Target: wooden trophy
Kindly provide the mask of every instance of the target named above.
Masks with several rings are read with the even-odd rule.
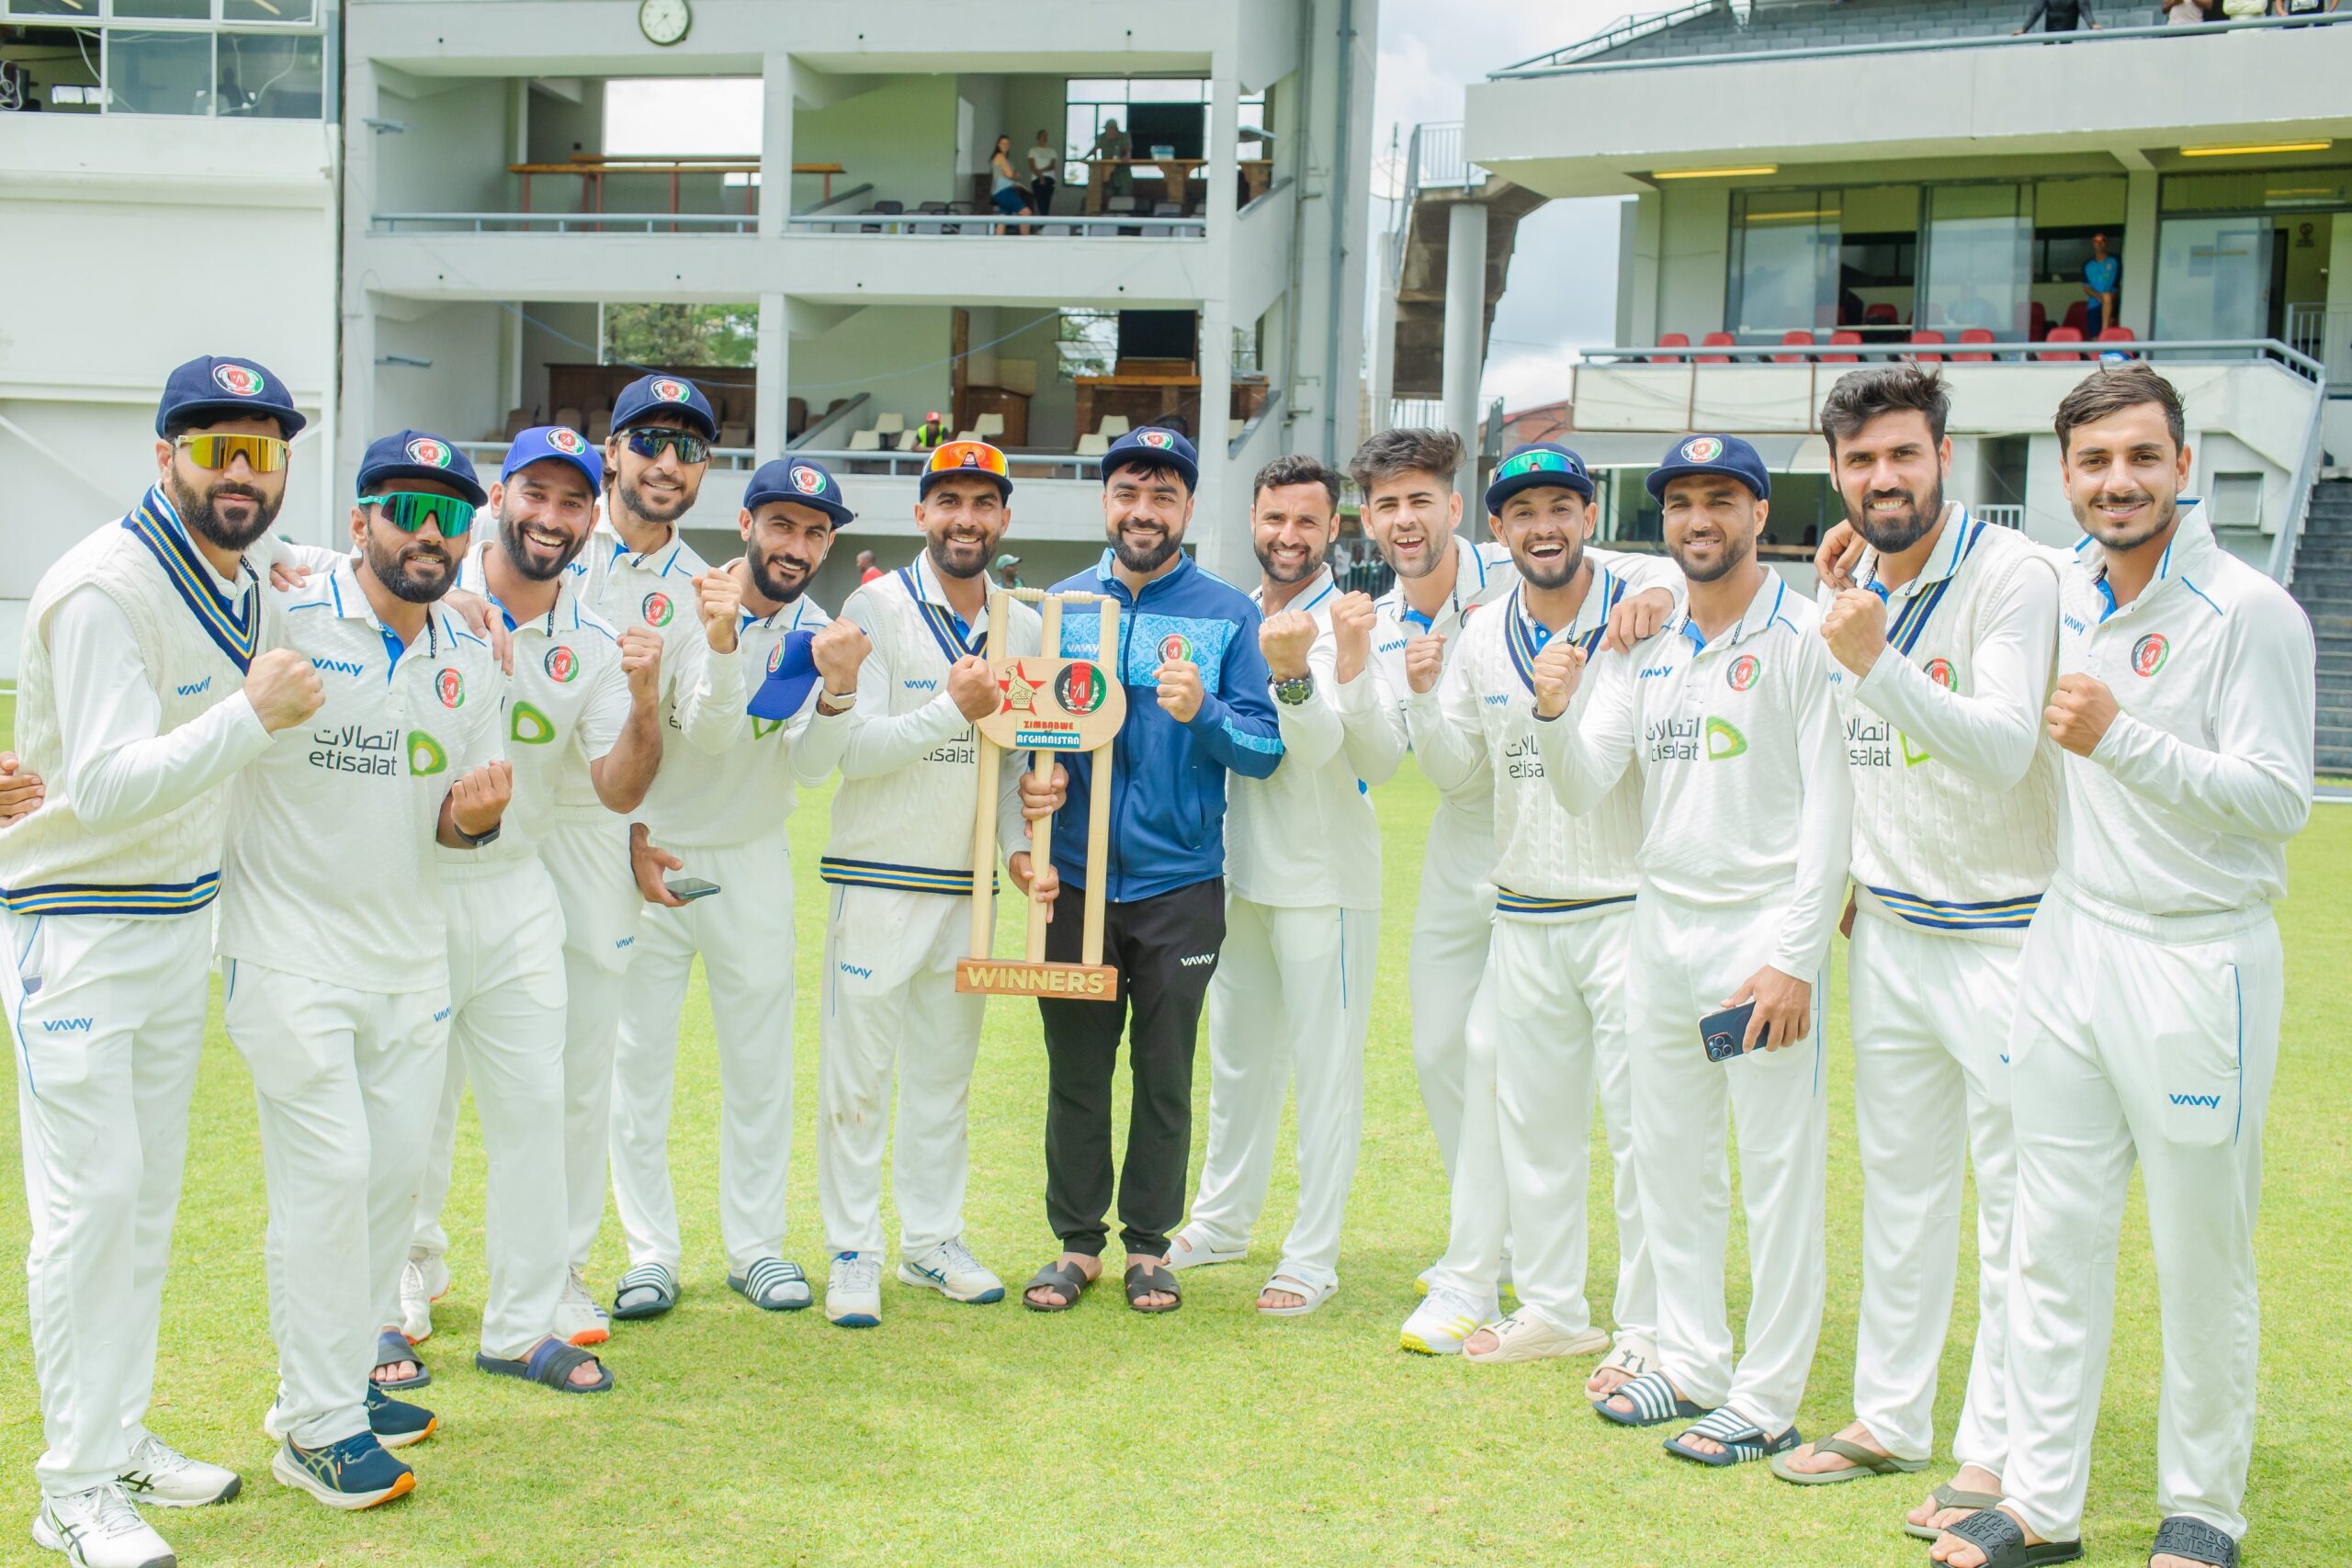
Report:
[[[999,709],[975,725],[979,745],[972,889],[972,955],[956,965],[956,991],[1103,1001],[1117,1000],[1117,972],[1102,964],[1105,892],[1103,876],[1110,816],[1113,743],[1125,716],[1126,700],[1116,664],[1060,656],[1063,606],[1100,604],[1101,626],[1096,649],[1116,660],[1120,604],[1106,595],[1017,588],[991,591],[985,656],[1002,697]],[[1058,753],[1081,751],[1092,758],[1080,963],[1074,964],[1046,960],[1046,908],[1032,901],[1028,908],[1024,958],[1016,962],[994,959],[994,873],[1001,756],[1007,750],[1034,750],[1035,776],[1049,779]],[[1011,656],[1002,649],[1008,599],[1039,605],[1044,655]],[[1047,818],[1031,823],[1032,866],[1049,863],[1053,822]]]

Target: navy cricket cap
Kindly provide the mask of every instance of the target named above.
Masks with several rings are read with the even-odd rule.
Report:
[[[1101,474],[1106,485],[1117,469],[1129,463],[1146,459],[1175,468],[1182,476],[1188,491],[1198,491],[1198,470],[1196,452],[1191,442],[1179,433],[1154,426],[1145,426],[1123,434],[1109,446],[1101,460]]]
[[[1698,434],[1679,440],[1645,481],[1651,497],[1661,500],[1668,483],[1689,475],[1711,474],[1726,476],[1741,481],[1758,500],[1770,500],[1770,476],[1759,455],[1750,444],[1736,435]]]
[[[747,711],[752,717],[773,721],[788,720],[797,714],[820,677],[813,655],[814,632],[795,630],[786,634],[770,654],[764,679],[747,703]]]
[[[1582,458],[1571,449],[1555,443],[1533,443],[1516,447],[1502,459],[1484,496],[1485,510],[1491,515],[1499,515],[1504,502],[1511,496],[1526,490],[1549,486],[1566,489],[1580,494],[1589,503],[1594,497],[1594,487]]]
[[[587,481],[593,494],[603,490],[603,465],[601,453],[579,433],[563,425],[531,427],[521,432],[510,445],[503,461],[501,475],[502,482],[524,468],[544,460],[558,460],[574,467]]]
[[[806,505],[827,513],[837,528],[854,521],[854,514],[846,502],[838,481],[821,463],[797,457],[771,460],[754,472],[741,503],[746,511],[755,511],[764,503],[780,501]]]
[[[291,439],[308,423],[293,404],[287,388],[275,375],[253,361],[237,357],[207,355],[189,360],[169,373],[158,407],[154,429],[160,438],[175,422],[203,423],[209,419],[252,416],[274,418],[279,424],[283,438]]]
[[[710,441],[717,441],[718,427],[717,417],[704,392],[689,379],[664,375],[649,375],[629,383],[616,398],[611,419],[611,430],[617,434],[658,413],[673,412],[684,418],[687,425]]]
[[[380,438],[369,446],[357,472],[357,494],[378,493],[384,481],[405,479],[436,480],[448,485],[477,507],[486,503],[487,496],[468,457],[446,438],[412,429]]]

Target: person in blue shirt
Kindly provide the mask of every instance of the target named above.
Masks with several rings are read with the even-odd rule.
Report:
[[[1080,863],[1089,833],[1091,761],[1072,755],[1046,790],[1023,781],[1024,803],[1035,810],[1055,806],[1051,866],[1034,867],[1025,851],[1008,859],[1015,884],[1044,897],[1104,878],[1104,963],[1119,971],[1117,1002],[1039,999],[1050,1075],[1046,1132],[1047,1216],[1064,1248],[1027,1286],[1023,1302],[1035,1311],[1065,1311],[1100,1274],[1114,1193],[1112,1089],[1120,1037],[1125,1033],[1133,1084],[1127,1141],[1116,1188],[1129,1305],[1155,1314],[1182,1304],[1177,1277],[1164,1263],[1187,1194],[1193,1055],[1200,1014],[1224,938],[1226,773],[1268,777],[1283,759],[1268,671],[1259,647],[1260,612],[1246,594],[1198,568],[1180,548],[1194,508],[1198,468],[1191,442],[1172,430],[1148,426],[1119,437],[1102,459],[1108,547],[1097,567],[1054,586],[1053,592],[1099,593],[1119,604],[1116,648],[1101,648],[1099,615],[1064,614],[1061,653],[1114,667],[1126,690],[1127,714],[1112,748],[1111,819],[1103,864]],[[1047,959],[1076,963],[1082,931],[1074,899],[1048,928]]]
[[[2096,232],[2092,238],[2093,256],[2086,263],[2083,273],[2083,288],[2088,302],[2086,337],[2095,340],[2104,326],[2115,323],[2120,262],[2109,254],[2107,235]]]

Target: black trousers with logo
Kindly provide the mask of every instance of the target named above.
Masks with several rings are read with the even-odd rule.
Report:
[[[1186,1204],[1194,1048],[1206,991],[1225,934],[1224,884],[1221,876],[1145,899],[1105,905],[1104,962],[1120,972],[1117,1002],[1039,999],[1050,1074],[1046,1128],[1046,1205],[1049,1222],[1069,1252],[1099,1257],[1106,1242],[1106,1218],[1114,1203],[1112,1085],[1121,1035],[1127,1038],[1132,1087],[1127,1142],[1114,1192],[1126,1251],[1155,1258],[1164,1255]],[[1057,962],[1078,962],[1083,931],[1080,890],[1066,884],[1047,934],[1046,957]]]

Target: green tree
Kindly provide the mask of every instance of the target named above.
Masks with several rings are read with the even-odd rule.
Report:
[[[750,304],[680,304],[628,302],[608,305],[605,313],[605,357],[609,361],[663,367],[751,367],[757,362],[757,307]]]

